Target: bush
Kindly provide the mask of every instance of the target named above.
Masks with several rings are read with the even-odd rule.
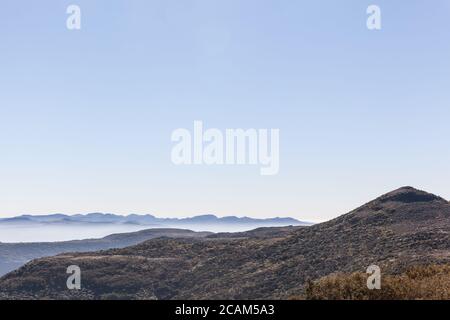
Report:
[[[368,290],[366,283],[368,275],[364,273],[340,274],[335,274],[324,277],[316,281],[309,281],[306,285],[304,292],[304,296],[292,298],[315,300],[415,300],[419,299],[424,300],[450,300],[450,265],[430,265],[413,267],[402,274],[381,276],[381,290]]]

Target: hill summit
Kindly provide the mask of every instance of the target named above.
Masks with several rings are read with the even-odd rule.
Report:
[[[400,229],[404,230],[418,228],[421,230],[437,227],[441,223],[443,227],[448,223],[450,206],[448,201],[436,195],[410,187],[403,187],[385,194],[342,216],[328,222],[326,224],[335,224],[346,223],[351,226],[358,224],[367,228],[381,226]]]
[[[385,194],[374,201],[387,202],[392,201],[390,202],[410,203],[429,202],[438,201],[443,202],[447,202],[446,200],[440,197],[430,193],[420,190],[414,188],[409,186],[406,186]]]

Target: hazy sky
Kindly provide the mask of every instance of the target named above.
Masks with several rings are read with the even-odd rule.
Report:
[[[150,213],[160,216],[187,216],[206,213],[259,217],[289,216],[312,221],[325,220],[346,212],[381,194],[404,185],[411,185],[450,198],[450,0],[361,1],[233,0],[141,0],[100,0],[42,1],[1,0],[0,5],[0,217],[24,214],[106,212],[125,213]],[[177,128],[192,128],[194,120],[202,120],[207,128],[280,128],[280,174],[273,176],[261,176],[256,166],[175,166],[170,159],[172,131]],[[66,7],[71,4],[80,5],[82,12],[82,30],[69,32],[66,27]],[[380,5],[382,12],[382,31],[369,31],[366,27],[366,7],[371,4]]]

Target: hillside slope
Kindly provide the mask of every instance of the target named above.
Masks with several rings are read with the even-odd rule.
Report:
[[[378,264],[384,274],[395,274],[415,265],[450,262],[450,204],[444,199],[407,186],[382,196],[342,216],[322,224],[298,228],[271,237],[185,239],[158,239],[147,241],[135,246],[92,253],[66,254],[54,257],[36,260],[0,279],[0,296],[7,298],[66,298],[89,299],[96,298],[165,299],[233,299],[286,298],[302,294],[304,286],[308,279],[316,279],[337,272],[363,272],[371,264]],[[74,263],[82,268],[82,291],[70,291],[66,289],[66,267]]]
[[[27,262],[34,259],[59,254],[65,252],[80,252],[95,251],[116,248],[121,248],[137,244],[147,240],[160,237],[182,238],[197,237],[203,237],[212,234],[208,232],[194,232],[189,230],[177,229],[149,229],[141,231],[128,233],[115,234],[99,239],[73,240],[74,241],[51,242],[21,243],[0,243],[0,276],[18,268]]]

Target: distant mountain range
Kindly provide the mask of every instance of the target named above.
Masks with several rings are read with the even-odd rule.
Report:
[[[285,299],[304,295],[305,284],[312,280],[337,273],[365,272],[368,266],[375,264],[381,268],[382,276],[400,274],[413,265],[450,264],[450,205],[448,201],[438,196],[409,187],[404,187],[382,196],[346,214],[327,222],[309,226],[275,229],[261,229],[244,233],[208,235],[204,237],[188,238],[156,238],[125,248],[85,253],[67,253],[31,261],[24,266],[0,278],[0,298],[7,299]],[[66,290],[67,266],[78,265],[82,271],[82,290]],[[414,293],[409,288],[412,298]]]
[[[23,241],[16,243],[9,241],[5,243],[0,242],[0,276],[18,268],[33,259],[54,255],[65,252],[85,252],[115,248],[121,248],[159,237],[185,238],[200,237],[212,234],[212,232],[196,232],[186,229],[191,228],[197,230],[248,230],[261,227],[297,226],[308,224],[291,218],[255,219],[245,217],[241,218],[232,216],[221,218],[211,215],[204,215],[181,219],[171,218],[157,218],[151,215],[133,215],[123,216],[112,214],[92,213],[84,215],[79,214],[71,216],[62,214],[43,215],[39,216],[27,215],[0,219],[0,231],[16,233],[45,233],[55,229],[63,233],[69,234],[69,239],[83,239],[81,240],[59,241]],[[122,230],[129,230],[137,226],[144,230],[136,232],[127,232],[111,235],[101,238],[87,239],[79,237],[80,231],[92,227],[96,230],[105,225],[117,225],[130,226]],[[227,238],[234,234],[226,234]],[[2,234],[2,239],[6,237]]]
[[[228,217],[219,217],[210,214],[184,218],[159,218],[149,214],[145,215],[132,214],[124,216],[108,213],[90,213],[83,215],[84,214],[69,215],[61,214],[39,215],[25,215],[9,218],[0,218],[0,224],[30,224],[34,223],[45,224],[51,224],[55,225],[62,224],[68,225],[73,224],[87,223],[92,224],[128,224],[145,225],[159,227],[182,227],[188,225],[235,225],[233,224],[246,225],[273,226],[304,225],[310,225],[310,223],[301,221],[291,218],[280,218],[280,217],[265,219],[258,219],[246,217],[226,216]]]

